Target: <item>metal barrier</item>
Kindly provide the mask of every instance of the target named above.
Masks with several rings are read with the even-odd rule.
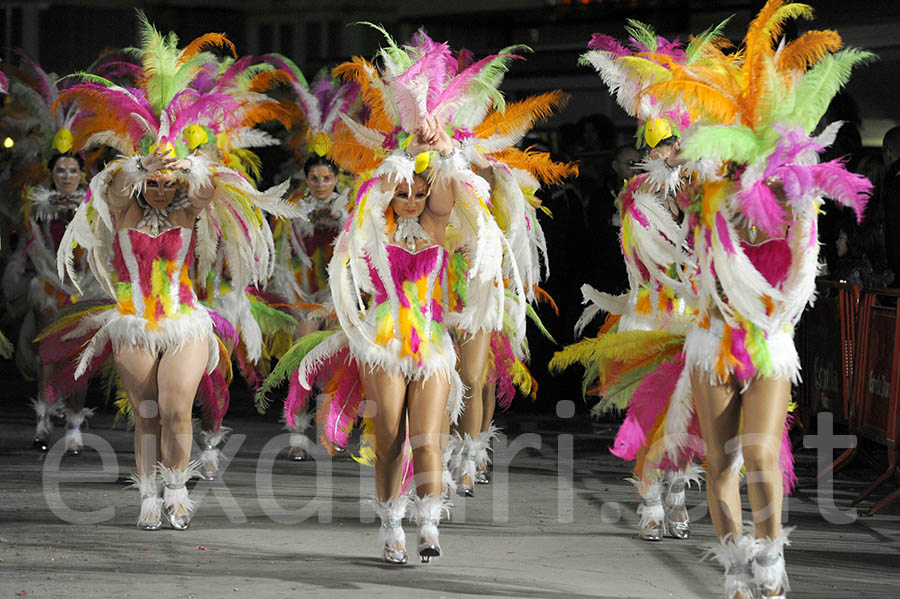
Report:
[[[842,415],[850,433],[886,446],[888,454],[888,467],[854,499],[853,506],[863,500],[894,475],[900,477],[900,453],[897,448],[900,437],[900,326],[900,290],[862,289],[844,284],[822,281],[818,284],[826,305],[805,316],[815,319],[806,321],[800,346],[804,352],[804,368],[812,367],[812,384],[807,383],[800,397],[806,404],[803,417],[807,419],[824,407],[837,412],[834,405],[829,406],[820,398],[835,387],[834,376],[822,374],[822,367],[834,350],[826,346],[830,329],[827,325],[829,316],[833,316],[835,288],[840,312],[841,410],[836,416]],[[860,454],[860,444],[841,454],[823,473],[844,467]],[[873,514],[900,497],[898,488],[867,512]],[[821,323],[824,316],[824,334],[813,322]]]

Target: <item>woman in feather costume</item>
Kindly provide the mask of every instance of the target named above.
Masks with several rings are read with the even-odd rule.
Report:
[[[329,271],[329,285],[342,330],[314,333],[300,340],[279,364],[267,384],[292,376],[284,413],[289,424],[316,384],[326,392],[319,404],[319,425],[326,448],[346,445],[359,416],[365,415],[360,460],[375,462],[377,497],[374,504],[382,523],[379,545],[386,562],[405,563],[407,556],[401,522],[410,504],[402,489],[414,464],[416,494],[412,499],[412,515],[419,525],[417,546],[422,562],[440,554],[437,526],[447,506],[441,495],[441,424],[445,411],[455,422],[462,407],[463,385],[456,370],[456,352],[448,324],[458,319],[448,264],[451,254],[445,245],[466,251],[469,266],[466,283],[480,291],[470,297],[462,318],[478,310],[501,322],[503,315],[503,236],[488,210],[489,184],[468,167],[465,144],[450,133],[468,118],[480,120],[498,95],[492,84],[510,57],[496,54],[461,69],[447,45],[435,43],[419,32],[409,45],[398,46],[387,36],[388,45],[380,51],[382,71],[360,57],[335,69],[335,74],[356,83],[369,109],[365,124],[344,117],[335,134],[334,157],[337,164],[368,179],[359,186],[353,212],[336,243]],[[407,417],[412,460],[408,460]]]
[[[50,365],[41,363],[32,343],[35,334],[53,321],[61,309],[71,303],[79,296],[93,298],[102,295],[96,284],[91,280],[84,260],[79,260],[78,269],[84,276],[83,295],[56,274],[55,257],[64,229],[85,197],[84,158],[72,151],[72,136],[70,127],[79,114],[79,106],[70,104],[53,111],[53,104],[58,99],[60,90],[52,75],[47,73],[32,59],[20,52],[23,69],[12,69],[13,81],[10,99],[22,112],[16,119],[16,127],[37,131],[43,142],[34,156],[37,161],[46,161],[46,170],[42,164],[35,165],[42,174],[49,172],[49,185],[43,182],[29,186],[23,190],[24,235],[16,252],[21,259],[9,261],[2,281],[9,301],[22,294],[28,312],[19,316],[20,326],[17,361],[24,375],[32,375],[32,364],[37,367],[38,393],[32,404],[37,415],[37,421],[33,447],[47,452],[53,428],[51,416],[63,412],[66,420],[65,448],[68,455],[79,455],[82,447],[81,426],[94,410],[84,407],[86,394],[80,391],[62,399],[46,388],[54,373]],[[35,170],[25,163],[18,171],[25,173]]]
[[[676,157],[680,134],[691,125],[691,114],[682,105],[665,105],[651,97],[638,98],[652,79],[645,74],[668,68],[673,64],[692,64],[703,46],[715,40],[718,30],[707,31],[688,46],[659,37],[648,25],[631,20],[626,28],[631,36],[627,46],[604,34],[595,34],[581,63],[594,65],[624,110],[639,121],[637,143],[648,150],[648,157],[639,164],[642,172],[626,182],[616,201],[621,223],[621,248],[630,285],[629,292],[617,298],[584,285],[583,291],[588,307],[576,326],[576,335],[602,309],[610,314],[596,338],[583,340],[557,353],[550,365],[556,372],[578,361],[585,366],[584,391],[602,398],[592,411],[598,415],[612,411],[629,410],[611,449],[614,455],[635,462],[633,481],[641,497],[640,539],[659,542],[664,536],[687,540],[691,529],[685,505],[685,489],[699,480],[703,470],[693,463],[702,449],[692,442],[698,434],[696,419],[679,420],[676,426],[664,427],[669,413],[690,412],[690,383],[680,356],[690,319],[684,296],[690,292],[681,275],[691,258],[684,243],[686,234],[679,198],[704,165],[686,162]],[[670,449],[661,440],[668,440]]]
[[[813,16],[809,5],[770,0],[751,23],[740,49],[727,55],[720,44],[705,44],[696,63],[669,67],[643,93],[657,99],[686,106],[696,118],[681,142],[681,156],[686,160],[713,159],[719,165],[693,187],[685,203],[693,261],[689,266],[694,324],[685,339],[683,355],[699,425],[706,449],[707,489],[711,517],[721,542],[710,553],[724,565],[726,597],[783,597],[789,589],[783,553],[788,540],[780,520],[783,495],[793,478],[792,468],[778,456],[784,441],[791,384],[799,380],[799,362],[792,338],[793,327],[814,295],[818,248],[816,218],[824,196],[851,208],[861,217],[871,185],[866,179],[848,172],[840,161],[818,163],[818,154],[833,141],[839,122],[828,127],[818,137],[810,137],[832,97],[848,79],[851,68],[872,55],[853,49],[838,51],[842,42],[835,31],[809,31],[790,43],[778,43],[785,19]],[[753,531],[742,532],[738,477],[742,462],[748,473],[748,494],[753,514]]]
[[[197,300],[192,272],[209,272],[221,241],[236,288],[267,279],[270,269],[271,235],[260,212],[260,206],[276,214],[291,215],[279,206],[286,184],[259,193],[242,174],[222,164],[216,145],[216,134],[221,131],[235,148],[250,134],[247,127],[280,115],[277,105],[255,91],[230,94],[223,91],[201,92],[202,80],[217,73],[218,59],[203,48],[214,46],[232,47],[223,36],[209,33],[179,51],[175,34],[161,36],[141,14],[143,47],[138,51],[143,67],[138,89],[120,88],[96,77],[63,93],[63,98],[89,107],[90,114],[72,124],[76,149],[103,142],[125,154],[92,179],[88,196],[66,230],[58,257],[58,271],[78,283],[73,266],[73,247],[81,245],[87,253],[91,269],[115,304],[90,306],[64,315],[43,333],[42,356],[67,363],[68,380],[58,379],[56,385],[79,385],[111,355],[135,415],[136,486],[142,494],[138,528],[158,530],[164,516],[175,530],[188,529],[193,505],[185,486],[197,468],[189,461],[191,441],[191,407],[197,394],[214,420],[220,422],[226,406],[221,404],[222,381],[215,382],[222,345],[213,331],[227,329]],[[162,498],[157,474],[163,479]]]
[[[328,281],[328,264],[332,258],[334,241],[347,219],[347,199],[352,188],[344,182],[343,189],[338,189],[340,171],[331,159],[335,126],[341,121],[341,113],[352,117],[354,108],[358,103],[358,91],[354,83],[343,83],[323,72],[310,85],[295,63],[283,56],[271,54],[263,57],[286,74],[288,86],[294,98],[297,118],[287,143],[303,166],[304,182],[287,200],[300,208],[301,214],[298,218],[275,222],[276,264],[269,288],[290,304],[299,324],[296,330],[296,339],[335,323]],[[284,424],[290,432],[288,457],[299,462],[306,460],[313,444],[307,433],[313,423],[315,412],[309,410],[294,415],[294,425]]]

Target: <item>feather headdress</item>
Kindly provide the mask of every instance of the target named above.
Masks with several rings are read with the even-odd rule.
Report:
[[[108,145],[127,155],[145,154],[158,147],[177,156],[186,156],[199,147],[218,144],[226,154],[233,149],[277,143],[258,132],[250,134],[250,128],[266,120],[279,119],[289,125],[287,113],[278,102],[265,96],[258,87],[260,73],[274,69],[269,65],[256,65],[252,59],[222,60],[206,49],[213,47],[223,48],[234,55],[234,45],[223,34],[205,34],[179,50],[177,37],[173,32],[163,37],[140,11],[142,47],[126,50],[140,61],[141,67],[136,77],[137,88],[123,88],[103,76],[80,73],[81,77],[87,81],[64,92],[56,103],[76,101],[83,106],[90,106],[90,112],[74,121],[74,146],[78,149],[98,144]]]
[[[310,84],[297,65],[287,57],[275,53],[262,56],[261,59],[273,65],[284,77],[298,109],[293,112],[294,119],[292,135],[288,142],[302,159],[314,155],[330,158],[332,151],[335,128],[341,120],[341,115],[351,116],[359,107],[360,94],[357,85],[352,82],[342,83],[323,69]]]
[[[363,124],[344,115],[335,132],[334,161],[348,170],[359,172],[377,167],[394,149],[403,148],[424,117],[432,116],[447,124],[450,134],[458,139],[469,137],[491,107],[502,108],[505,103],[498,87],[511,61],[522,57],[512,52],[527,51],[527,46],[513,46],[469,64],[455,56],[447,44],[435,42],[422,31],[417,32],[407,45],[398,46],[382,28],[369,24],[385,34],[386,46],[380,50],[378,56],[383,66],[380,70],[373,63],[358,57],[335,68],[333,75],[357,84],[369,115]]]

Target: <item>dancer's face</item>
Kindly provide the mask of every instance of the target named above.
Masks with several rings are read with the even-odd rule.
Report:
[[[82,176],[82,172],[78,162],[75,158],[68,157],[59,158],[55,163],[52,173],[53,182],[55,189],[61,193],[68,194],[76,191],[81,181]]]
[[[158,210],[168,207],[174,199],[176,188],[174,177],[170,174],[162,175],[164,174],[155,173],[148,177],[146,184],[145,198],[149,205]]]
[[[396,186],[394,196],[391,202],[391,206],[398,217],[407,218],[418,218],[424,210],[430,190],[425,180],[420,177],[414,177],[411,192],[408,183],[404,181]]]
[[[329,199],[334,192],[336,181],[335,175],[331,168],[325,165],[317,165],[310,168],[307,178],[310,195],[317,200],[324,201]]]
[[[669,138],[668,140],[664,140],[650,150],[649,154],[650,160],[666,159],[669,164],[674,166],[677,162],[676,157],[680,150],[680,145],[675,138]]]

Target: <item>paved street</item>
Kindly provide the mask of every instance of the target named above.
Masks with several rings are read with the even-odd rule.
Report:
[[[708,516],[695,523],[692,539],[651,544],[634,538],[638,516],[626,466],[606,451],[614,425],[589,425],[580,415],[568,420],[530,415],[507,421],[508,449],[497,449],[494,485],[477,486],[475,499],[456,498],[453,519],[440,528],[445,555],[430,565],[389,566],[381,562],[376,544],[377,527],[369,509],[359,499],[374,494],[372,471],[346,458],[294,463],[275,453],[286,441],[274,419],[246,413],[225,419],[235,432],[226,451],[227,469],[223,482],[198,482],[192,493],[202,501],[189,531],[137,531],[138,493],[125,488],[134,464],[130,433],[114,423],[109,409],[93,419],[90,433],[109,445],[106,465],[92,448],[79,457],[62,457],[58,475],[53,475],[54,450],[45,457],[30,448],[32,416],[22,409],[2,415],[0,426],[0,597],[155,597],[188,598],[245,597],[455,597],[470,596],[543,597],[714,598],[721,584],[717,565],[700,561],[701,545],[714,539]],[[789,524],[797,526],[787,557],[794,599],[897,598],[900,585],[900,509],[896,504],[876,516],[841,525],[827,523],[817,510],[811,451],[800,451],[801,488],[787,504]],[[868,473],[852,470],[842,473],[833,500],[844,509]],[[705,493],[688,492],[688,505],[703,504]],[[412,547],[415,527],[406,526]],[[84,513],[103,509],[107,511],[93,516]]]

